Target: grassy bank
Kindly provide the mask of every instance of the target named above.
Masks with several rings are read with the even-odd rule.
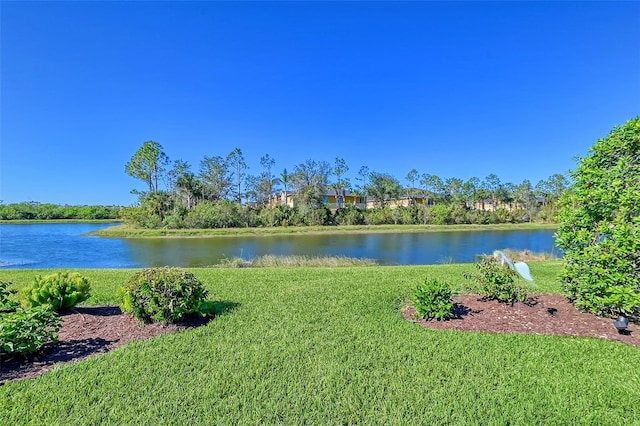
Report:
[[[202,328],[131,344],[107,354],[61,367],[39,378],[0,386],[0,416],[6,424],[421,424],[632,424],[640,422],[640,371],[632,366],[640,364],[639,348],[603,340],[532,335],[507,335],[426,330],[401,318],[400,308],[415,287],[427,274],[459,285],[471,265],[438,265],[432,266],[315,268],[191,269],[206,285],[213,299],[226,302],[229,310]],[[90,303],[112,303],[115,288],[132,275],[132,270],[81,270],[92,280],[95,291]],[[559,262],[531,263],[539,292],[558,292]],[[41,271],[0,271],[0,278],[23,286]]]
[[[464,231],[476,231],[483,230],[487,231],[500,230],[523,230],[556,229],[558,224],[522,223],[517,224],[473,225],[365,225],[343,226],[318,226],[284,227],[234,228],[210,229],[148,229],[136,228],[126,225],[115,226],[93,232],[90,234],[105,237],[128,238],[155,237],[207,237],[240,236],[283,235],[310,234],[384,233],[410,233]]]

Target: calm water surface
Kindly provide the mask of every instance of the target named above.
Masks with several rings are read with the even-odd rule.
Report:
[[[507,248],[537,252],[552,252],[558,254],[551,230],[503,231],[460,231],[433,233],[408,233],[329,235],[283,235],[252,237],[117,239],[82,235],[114,224],[0,224],[0,268],[126,268],[168,265],[186,267],[206,266],[218,263],[227,258],[240,257],[246,260],[266,254],[284,255],[343,256],[372,259],[383,265],[431,264],[458,262],[473,262],[477,254],[490,253],[497,249]]]

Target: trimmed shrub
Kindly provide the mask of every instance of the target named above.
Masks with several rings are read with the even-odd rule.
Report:
[[[478,270],[477,274],[466,273],[464,277],[472,281],[472,288],[489,299],[493,299],[505,303],[524,302],[527,298],[527,294],[523,287],[516,283],[517,273],[494,257],[489,257],[476,264]]]
[[[36,277],[34,283],[24,289],[22,293],[22,305],[27,308],[45,305],[50,305],[54,311],[61,311],[72,307],[86,300],[90,297],[90,284],[87,278],[78,273],[58,272],[59,273]]]
[[[25,309],[19,308],[14,312],[0,314],[0,349],[6,353],[26,355],[36,352],[49,342],[57,342],[57,334],[60,329],[62,321],[49,306],[40,306],[32,309]]]
[[[201,309],[206,298],[207,293],[202,284],[195,275],[179,268],[164,267],[162,268],[149,268],[136,273],[129,281],[125,287],[121,287],[118,291],[122,311],[131,313],[138,319],[144,322],[177,322],[184,319],[189,315],[202,313]]]
[[[621,127],[615,127],[607,137],[597,141],[575,171],[571,173],[574,183],[570,191],[565,193],[561,201],[562,207],[559,213],[560,226],[556,234],[556,243],[564,252],[564,267],[561,278],[565,293],[577,308],[596,314],[610,316],[625,315],[636,321],[640,321],[640,186],[640,117],[636,117]]]
[[[447,320],[454,317],[454,310],[452,298],[452,291],[449,285],[436,279],[430,279],[426,278],[424,284],[418,285],[414,294],[412,302],[416,310],[416,315],[418,318],[442,320]]]

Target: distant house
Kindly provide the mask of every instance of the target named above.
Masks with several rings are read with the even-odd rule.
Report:
[[[396,199],[391,199],[384,202],[385,207],[394,208],[401,207],[405,207],[413,205],[421,205],[425,204],[426,198],[423,194],[418,194],[411,196],[405,194]],[[381,205],[380,200],[373,198],[369,198],[367,201],[366,208],[379,208]],[[433,205],[433,201],[429,200],[427,205]]]
[[[366,204],[365,197],[363,197],[350,191],[345,191],[337,196],[334,191],[323,194],[322,201],[330,210],[335,210],[341,207],[345,207],[349,205],[361,208],[366,208]],[[290,207],[296,207],[295,192],[286,192],[283,191],[272,195],[269,203],[270,207],[274,207],[278,205],[286,205]]]
[[[380,200],[370,197],[365,197],[359,194],[349,191],[345,191],[336,195],[335,191],[328,191],[322,196],[322,201],[326,207],[333,211],[342,207],[353,206],[362,209],[366,209],[379,208],[381,205]],[[495,205],[491,199],[485,199],[470,203],[466,203],[466,208],[485,211],[492,211],[502,209],[510,211],[522,209],[526,209],[525,205],[516,201],[506,202],[496,200]],[[385,200],[384,206],[392,209],[400,207],[405,207],[415,205],[422,205],[433,206],[435,203],[433,199],[426,197],[422,194],[416,194],[412,196],[404,194],[395,199]],[[272,194],[268,205],[273,208],[279,205],[286,205],[290,207],[295,207],[297,203],[294,192],[286,191]],[[544,205],[545,199],[539,196],[535,201],[537,206]]]
[[[343,191],[337,195],[335,191],[327,192],[323,197],[323,202],[329,209],[334,210],[341,207],[352,206],[360,208],[367,208],[367,203],[366,198],[358,194],[354,193],[350,191]]]
[[[380,201],[371,197],[365,197],[360,194],[349,191],[345,191],[336,195],[335,191],[330,191],[323,194],[322,201],[326,207],[333,211],[342,207],[353,206],[362,209],[380,208]],[[430,207],[435,202],[421,194],[416,194],[412,196],[405,194],[396,199],[386,200],[384,203],[385,207],[394,208],[415,205],[424,205],[426,202]],[[279,205],[286,205],[292,208],[296,206],[295,192],[283,192],[272,194],[269,204],[270,207],[275,207]]]
[[[269,201],[269,205],[271,208],[275,207],[279,205],[285,205],[290,207],[294,207],[295,203],[293,196],[295,193],[282,191],[283,192],[272,194]]]

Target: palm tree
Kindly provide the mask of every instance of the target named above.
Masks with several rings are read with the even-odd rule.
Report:
[[[410,204],[413,205],[415,204],[416,192],[416,182],[419,178],[419,174],[417,170],[414,168],[407,174],[406,179],[411,184],[409,188],[407,188],[407,194],[410,198]]]
[[[284,205],[287,205],[287,196],[288,186],[291,181],[291,177],[288,173],[286,167],[281,174],[279,179],[282,184],[284,188]]]
[[[189,210],[192,210],[196,203],[197,199],[202,197],[202,186],[200,181],[191,173],[182,174],[177,180],[176,187],[178,193],[184,200],[185,207]]]

